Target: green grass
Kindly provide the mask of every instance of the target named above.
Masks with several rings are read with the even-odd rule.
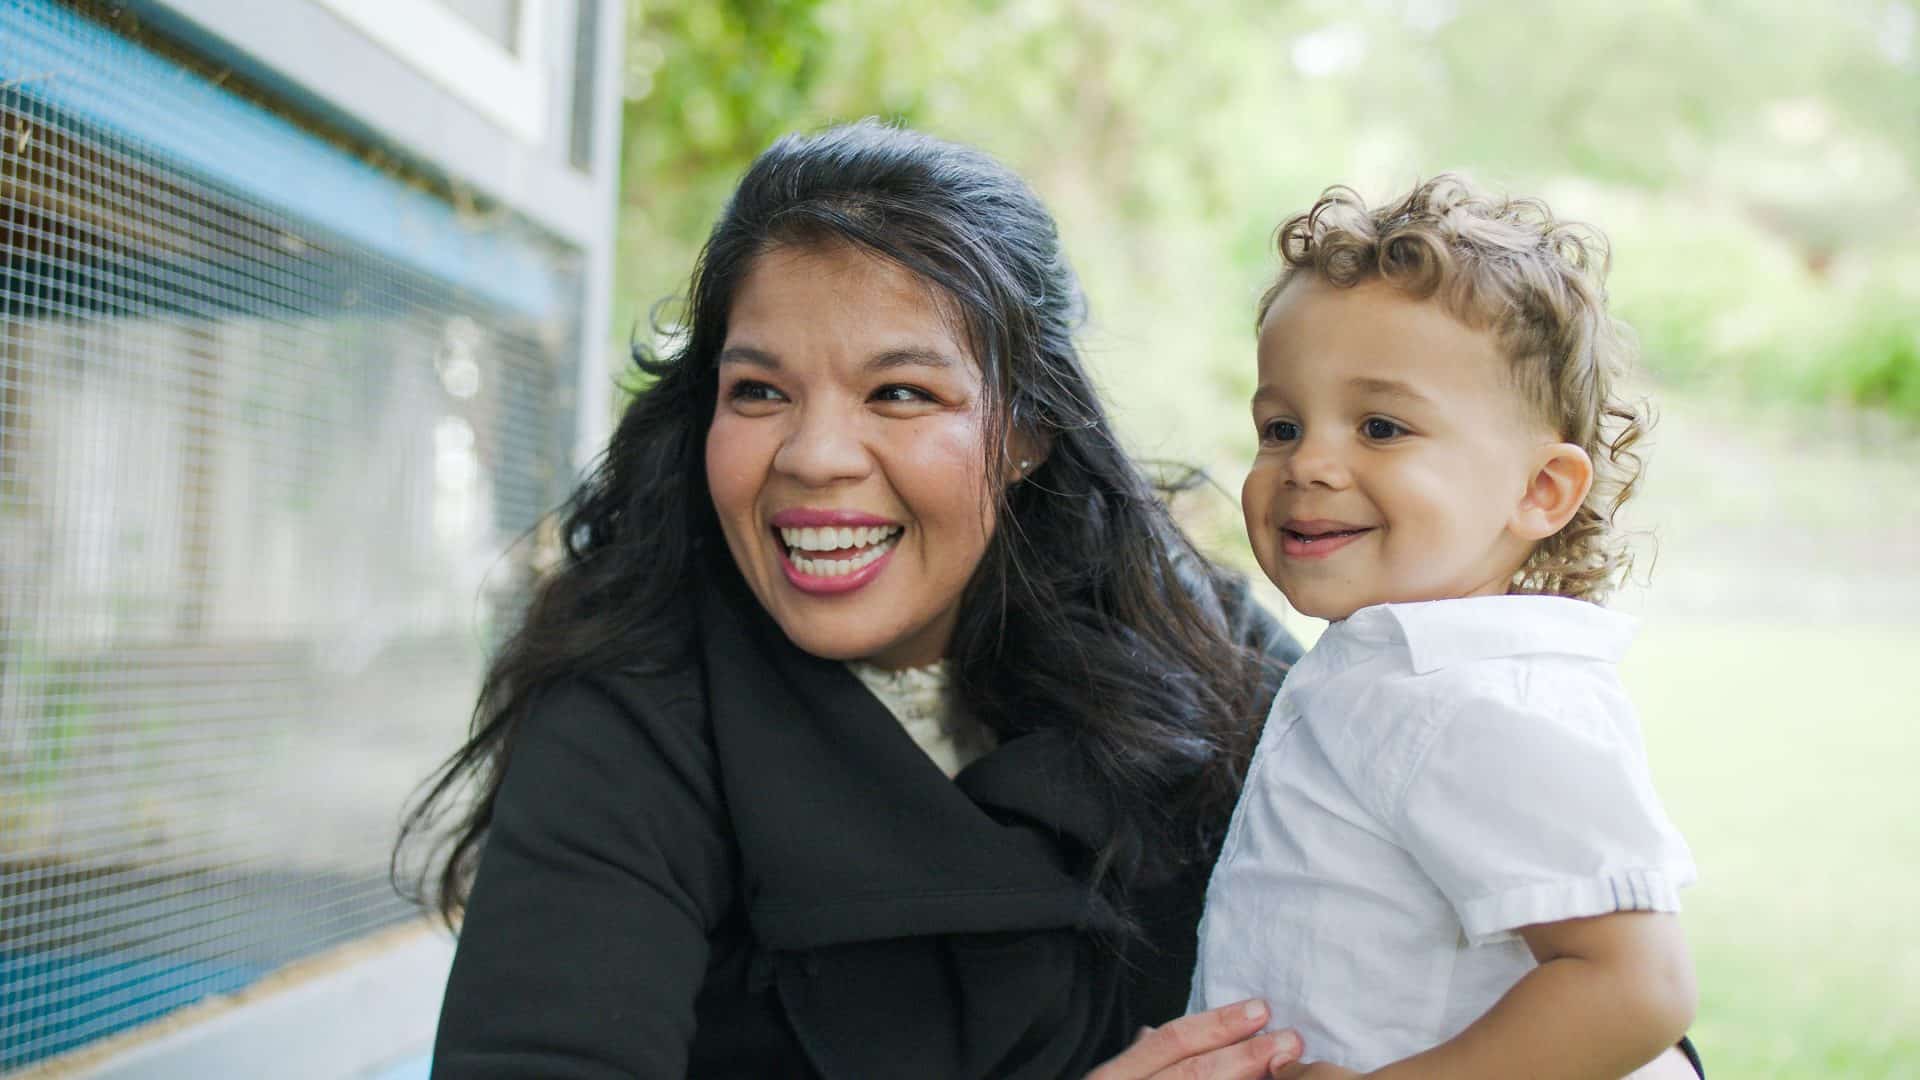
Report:
[[[1694,1033],[1714,1077],[1920,1078],[1920,701],[1912,691],[1920,661],[1920,626],[1775,625],[1650,619],[1624,670],[1639,707],[1657,781],[1671,813],[1692,844],[1702,880],[1687,893],[1684,919],[1700,976],[1701,1002]]]

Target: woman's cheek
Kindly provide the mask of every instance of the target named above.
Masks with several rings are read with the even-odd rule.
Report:
[[[751,502],[756,486],[753,481],[754,470],[751,466],[756,453],[747,432],[738,425],[717,417],[708,434],[705,459],[708,486],[717,511],[724,517],[739,510],[741,501]]]
[[[947,511],[943,516],[979,522],[983,536],[990,516],[986,499],[985,456],[980,422],[971,416],[944,417],[942,423],[927,426],[914,434],[912,441],[914,469],[924,493],[937,497],[941,507]]]

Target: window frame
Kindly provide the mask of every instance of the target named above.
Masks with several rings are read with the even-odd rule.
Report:
[[[320,5],[523,141],[535,144],[545,137],[549,121],[548,95],[549,81],[545,35],[548,0],[520,0],[515,38],[517,48],[509,50],[453,11],[431,0],[316,0]]]

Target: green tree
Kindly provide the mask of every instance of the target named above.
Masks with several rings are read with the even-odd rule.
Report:
[[[1268,239],[1276,223],[1334,181],[1380,196],[1442,168],[1462,167],[1493,185],[1547,194],[1558,209],[1598,221],[1616,240],[1615,296],[1643,335],[1649,367],[1664,375],[1806,398],[1838,398],[1920,414],[1911,403],[1920,305],[1920,198],[1920,33],[1910,0],[1840,0],[1808,8],[1761,0],[1642,0],[1542,5],[1506,0],[1173,0],[1152,4],[1091,0],[640,0],[631,13],[617,337],[645,327],[648,305],[677,289],[739,169],[777,134],[873,114],[989,148],[1028,177],[1055,211],[1093,303],[1087,343],[1142,448],[1210,461],[1240,457],[1251,304],[1273,267]]]

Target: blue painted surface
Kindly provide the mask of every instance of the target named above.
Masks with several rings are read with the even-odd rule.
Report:
[[[180,176],[252,205],[343,250],[366,250],[509,312],[534,318],[551,317],[567,299],[551,253],[539,243],[499,229],[479,230],[433,197],[412,190],[352,156],[49,0],[0,0],[0,86],[12,101],[17,94],[38,122],[104,139],[155,172]],[[15,949],[0,949],[0,1072],[55,1055],[139,1025],[209,996],[240,990],[269,972],[267,967],[229,957]],[[164,264],[125,260],[112,275],[90,277],[85,266],[13,258],[0,268],[0,294],[12,294],[15,278],[34,281],[35,302],[75,315],[97,314],[102,306],[128,313],[177,294],[223,292],[258,301],[244,273],[204,253],[174,252]],[[322,944],[301,939],[281,946],[281,960]],[[84,287],[118,290],[83,301],[67,295]],[[332,279],[305,283],[310,293],[338,292]],[[413,1072],[395,1073],[393,1080],[426,1076],[424,1057]],[[349,271],[311,262],[311,274]],[[228,926],[227,941],[250,940]],[[150,909],[156,918],[170,911],[161,903]]]
[[[495,231],[481,232],[443,202],[405,186],[354,157],[49,0],[0,0],[0,84],[140,145],[154,155],[219,186],[313,224],[521,314],[540,318],[553,312],[564,294],[547,257],[536,245]]]
[[[0,952],[0,1031],[15,1032],[15,1037],[0,1041],[0,1072],[54,1055],[156,1018],[206,996],[239,990],[267,973],[263,968],[235,961],[54,952]]]

